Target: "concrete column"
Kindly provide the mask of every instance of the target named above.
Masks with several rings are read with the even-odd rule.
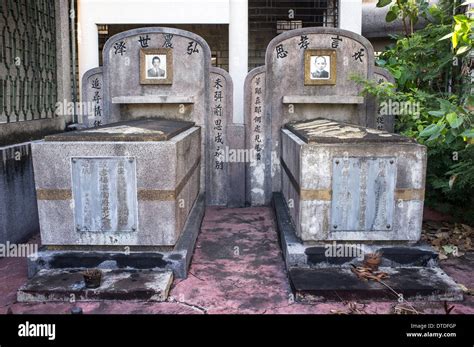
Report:
[[[56,22],[56,43],[57,75],[57,102],[71,102],[71,61],[70,48],[69,25],[69,13],[68,0],[60,0],[55,2]],[[71,121],[71,117],[69,116],[64,119],[66,123]]]
[[[79,72],[79,92],[82,88],[81,83],[82,77],[86,71],[99,66],[99,59],[98,52],[99,48],[98,35],[98,28],[95,22],[91,18],[91,14],[94,13],[94,9],[90,5],[89,1],[84,1],[78,0],[78,50]]]
[[[352,31],[360,35],[362,31],[362,0],[339,0],[339,28],[347,30]]]
[[[244,113],[244,84],[245,78],[248,72],[248,0],[229,0],[230,9],[229,18],[229,72],[232,78],[234,89],[233,102],[234,116],[233,118],[235,123],[243,123]]]

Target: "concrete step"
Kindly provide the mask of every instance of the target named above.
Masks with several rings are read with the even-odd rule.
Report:
[[[101,284],[98,288],[92,289],[86,288],[81,269],[54,269],[52,270],[44,269],[39,272],[24,285],[20,287],[17,293],[17,300],[20,302],[34,302],[55,301],[64,302],[74,300],[79,301],[114,300],[133,300],[164,301],[167,299],[173,279],[173,272],[169,270],[162,271],[152,270],[121,269],[117,270],[102,270],[102,279]]]
[[[398,300],[396,293],[402,294],[405,300],[420,301],[458,301],[463,300],[462,290],[440,267],[380,267],[379,270],[388,273],[389,277],[382,280],[384,284],[371,280],[360,279],[353,273],[349,267],[303,268],[290,268],[289,275],[290,281],[297,300],[304,302],[335,300]]]

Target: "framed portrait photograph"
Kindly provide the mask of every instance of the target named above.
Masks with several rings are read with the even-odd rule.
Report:
[[[140,52],[140,84],[172,84],[173,76],[173,65],[172,48],[159,48],[157,49],[142,49]]]
[[[332,85],[336,84],[337,62],[336,50],[326,49],[307,49],[305,52],[305,85]]]

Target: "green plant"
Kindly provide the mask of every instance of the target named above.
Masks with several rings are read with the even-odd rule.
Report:
[[[456,54],[456,55],[460,55],[464,54],[472,49],[472,45],[474,37],[473,31],[474,23],[474,18],[469,17],[465,14],[458,14],[453,17],[455,24],[452,32],[442,37],[439,41],[451,38],[452,47]],[[458,7],[466,6],[470,4],[474,3],[474,1],[467,1],[463,3]],[[466,12],[469,13],[474,13],[473,9]]]
[[[377,60],[378,65],[390,71],[395,78],[396,84],[363,80],[359,77],[353,78],[362,85],[362,94],[375,96],[380,103],[386,101],[414,104],[418,105],[416,113],[403,113],[396,116],[396,131],[413,138],[428,147],[428,157],[426,199],[426,204],[470,223],[474,224],[474,128],[473,97],[469,94],[471,88],[462,69],[459,59],[466,65],[467,53],[472,49],[473,37],[472,31],[473,21],[463,13],[453,14],[465,5],[456,6],[454,2],[441,0],[438,6],[419,7],[417,11],[410,6],[421,5],[420,1],[388,1],[379,1],[379,6],[399,6],[393,10],[402,19],[417,23],[410,15],[425,16],[429,21],[425,28],[417,31],[409,31],[406,36],[395,37],[396,41],[380,54]],[[446,39],[451,38],[451,42]]]
[[[408,36],[414,33],[414,27],[417,23],[420,16],[426,17],[429,7],[429,2],[425,0],[379,0],[376,6],[381,7],[390,6],[386,16],[386,21],[391,22],[397,19],[401,19],[404,27],[405,33]]]

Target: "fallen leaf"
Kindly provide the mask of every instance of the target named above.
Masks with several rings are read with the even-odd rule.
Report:
[[[419,312],[415,309],[399,304],[398,304],[394,306],[394,313],[397,314],[401,315],[404,314],[419,314]]]
[[[439,253],[439,258],[438,256],[439,260],[445,260],[449,258],[445,255],[446,254],[441,253]]]

